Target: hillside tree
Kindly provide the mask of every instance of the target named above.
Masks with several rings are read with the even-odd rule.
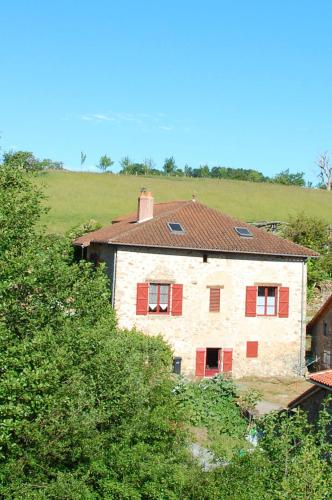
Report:
[[[323,152],[319,157],[317,161],[317,165],[319,169],[319,173],[318,175],[322,183],[324,187],[325,185],[326,190],[331,191],[332,183],[332,166],[328,152]]]
[[[165,174],[166,175],[168,176],[173,175],[177,167],[176,166],[175,160],[173,156],[170,157],[165,159],[163,166],[163,170]]]
[[[100,157],[97,167],[104,172],[111,168],[114,163],[114,162],[110,157],[105,154]]]

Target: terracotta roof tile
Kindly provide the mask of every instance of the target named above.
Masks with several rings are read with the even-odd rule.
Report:
[[[167,203],[154,204],[154,218],[138,224],[136,213],[115,220],[113,224],[78,238],[73,244],[87,246],[92,242],[148,247],[154,247],[186,249],[235,253],[256,254],[302,257],[319,256],[314,251],[286,240],[208,207],[196,201],[179,201]],[[175,234],[170,232],[167,222],[178,222],[184,227],[184,234]],[[241,237],[235,231],[234,227],[245,227],[249,229],[253,237]]]
[[[328,370],[326,370],[314,373],[311,374],[309,378],[312,381],[326,386],[330,388],[332,388],[332,369]]]

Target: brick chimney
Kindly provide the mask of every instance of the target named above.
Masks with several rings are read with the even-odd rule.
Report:
[[[151,193],[144,188],[142,188],[141,191],[139,198],[138,196],[138,201],[137,222],[139,223],[152,219],[153,217],[154,199]]]

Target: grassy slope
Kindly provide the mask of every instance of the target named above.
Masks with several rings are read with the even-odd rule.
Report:
[[[152,191],[157,202],[173,200],[190,199],[195,192],[198,200],[219,210],[247,221],[270,220],[288,220],[289,216],[301,212],[319,217],[332,224],[332,192],[260,183],[206,179],[167,178],[125,176],[90,173],[60,172],[55,171],[42,174],[37,181],[44,186],[47,197],[46,203],[51,209],[45,219],[49,231],[62,233],[71,227],[93,218],[103,225],[109,223],[115,216],[123,215],[136,209],[137,198],[140,188],[144,186]]]

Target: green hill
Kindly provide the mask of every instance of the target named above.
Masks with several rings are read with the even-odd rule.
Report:
[[[64,171],[50,171],[40,175],[37,180],[44,188],[47,197],[46,204],[51,208],[44,220],[49,231],[61,233],[78,224],[94,219],[104,225],[108,223],[116,216],[128,213],[136,209],[138,193],[143,186],[152,191],[156,202],[174,200],[191,199],[193,192],[199,201],[217,209],[246,221],[271,220],[288,220],[291,215],[301,212],[321,218],[332,224],[332,192],[271,184],[209,179],[123,176],[117,175],[93,173],[83,173]]]

